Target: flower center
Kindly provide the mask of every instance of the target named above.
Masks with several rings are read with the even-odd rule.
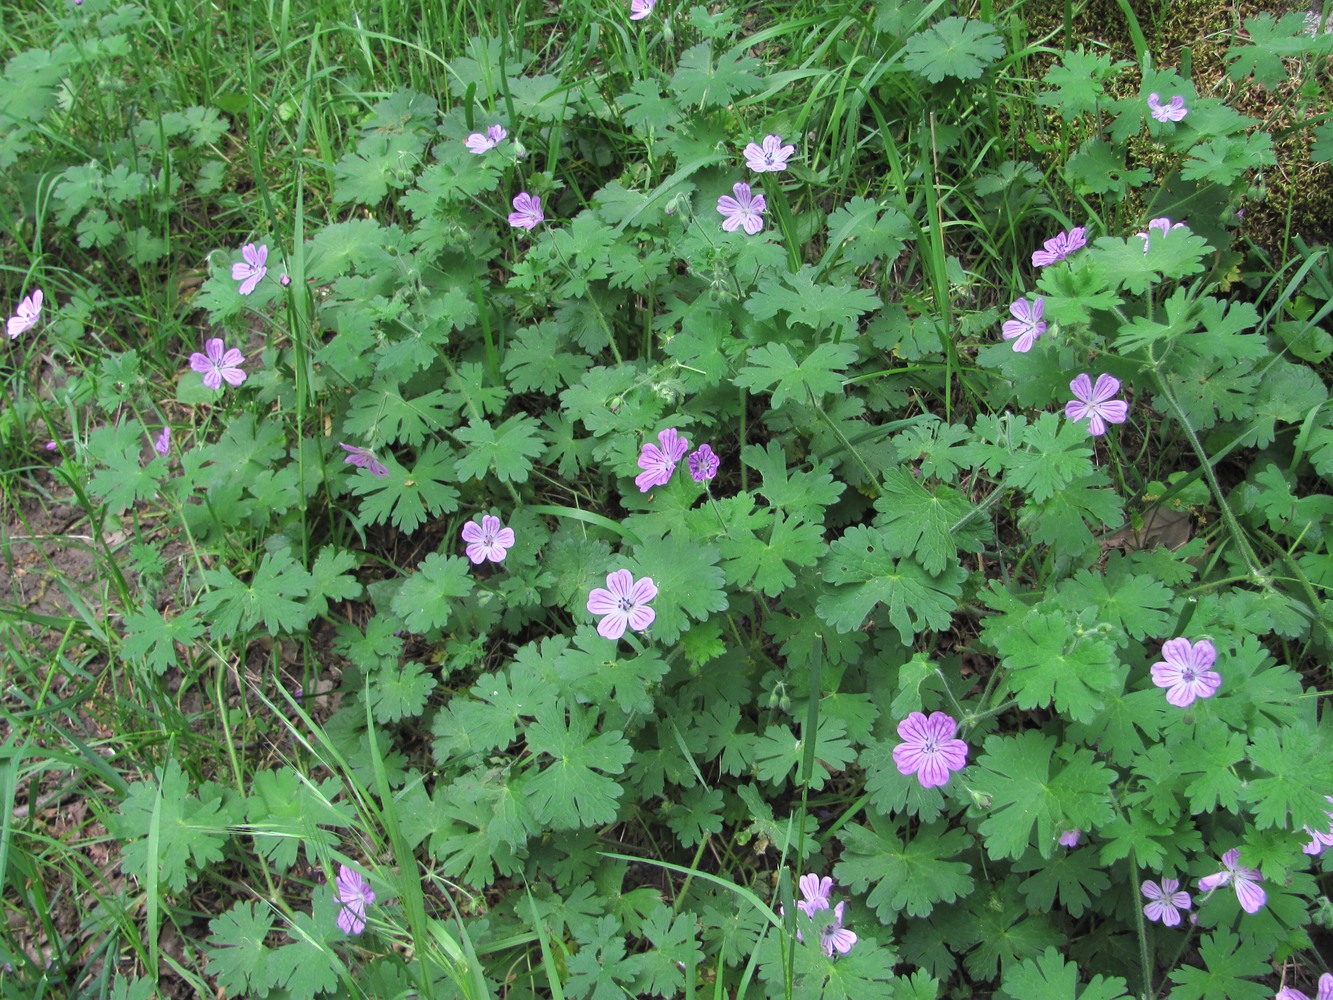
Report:
[[[617,607],[622,612],[630,612],[635,606],[634,601],[628,597],[621,596],[617,600]]]

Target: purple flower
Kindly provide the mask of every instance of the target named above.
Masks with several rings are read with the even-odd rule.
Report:
[[[1075,421],[1089,418],[1089,433],[1095,437],[1105,433],[1108,423],[1123,423],[1127,420],[1128,406],[1126,401],[1111,399],[1121,389],[1121,382],[1109,374],[1099,374],[1094,388],[1088,374],[1082,373],[1070,382],[1070,388],[1076,398],[1066,404],[1065,413],[1068,420]]]
[[[164,426],[159,436],[154,440],[153,445],[156,452],[160,455],[166,456],[170,450],[171,435],[169,426]]]
[[[762,141],[762,145],[750,142],[743,151],[747,166],[756,173],[770,172],[779,172],[786,169],[788,160],[795,152],[795,145],[783,145],[782,137],[769,133]]]
[[[1184,223],[1172,223],[1170,219],[1166,217],[1160,217],[1150,221],[1148,225],[1147,230],[1136,234],[1144,240],[1144,253],[1148,253],[1150,242],[1150,235],[1153,230],[1158,230],[1165,235],[1169,230],[1173,229],[1184,228]]]
[[[44,446],[44,449],[50,452],[55,452],[58,448],[58,443],[54,440],[48,440]]]
[[[1015,300],[1009,307],[1014,319],[1003,322],[1002,335],[1005,340],[1014,340],[1013,348],[1016,353],[1027,353],[1036,341],[1047,329],[1047,325],[1042,319],[1044,311],[1044,298],[1039,296],[1030,302],[1026,297]]]
[[[1150,901],[1143,909],[1145,916],[1152,922],[1160,921],[1164,926],[1173,927],[1179,925],[1181,921],[1180,911],[1190,909],[1192,904],[1191,898],[1187,892],[1179,891],[1179,881],[1175,879],[1163,878],[1160,885],[1150,880],[1145,880],[1141,885],[1141,894]]]
[[[266,263],[269,251],[265,244],[248,243],[242,247],[243,261],[232,264],[231,277],[241,282],[238,292],[244,296],[251,294],[268,271]]]
[[[280,285],[285,288],[291,286],[291,279],[289,275],[284,273],[280,276],[279,281]]]
[[[376,896],[367,879],[344,864],[340,866],[336,882],[336,893],[342,908],[337,919],[338,926],[345,934],[358,935],[364,930],[366,923],[366,907],[375,902]]]
[[[243,383],[247,377],[245,372],[239,367],[244,361],[244,357],[238,349],[224,349],[224,341],[219,338],[212,338],[206,341],[204,353],[194,352],[190,358],[190,367],[203,375],[203,383],[206,387],[215,391],[220,391],[223,379],[233,386]]]
[[[1313,839],[1303,847],[1303,852],[1309,855],[1319,855],[1327,848],[1333,845],[1333,812],[1327,812],[1331,824],[1327,832],[1316,831],[1307,826],[1303,828]],[[1325,796],[1328,802],[1333,803],[1333,796]]]
[[[655,7],[657,0],[632,0],[630,20],[641,20],[649,16]]]
[[[833,908],[834,920],[821,931],[821,948],[826,956],[831,957],[835,951],[842,955],[846,955],[856,943],[858,935],[843,927],[843,919],[845,902],[840,902]]]
[[[511,226],[531,231],[544,220],[540,197],[534,196],[526,192],[522,192],[514,198],[512,203],[515,210],[509,214],[508,221]]]
[[[1045,267],[1064,259],[1086,245],[1086,228],[1079,226],[1043,242],[1044,250],[1036,251],[1032,254],[1032,264],[1036,267]]]
[[[1210,894],[1214,889],[1229,883],[1234,887],[1241,907],[1246,913],[1254,914],[1266,904],[1266,892],[1257,884],[1262,880],[1259,870],[1239,865],[1239,850],[1234,848],[1224,854],[1222,858],[1223,870],[1213,875],[1207,876],[1199,880],[1199,890]]]
[[[507,136],[507,132],[499,123],[488,127],[486,133],[475,132],[469,135],[465,141],[466,146],[470,152],[479,155],[497,147]]]
[[[365,469],[378,478],[384,478],[388,476],[388,469],[384,464],[377,460],[371,450],[339,442],[339,446],[348,453],[344,460],[344,464],[351,464],[357,467]]]
[[[742,227],[748,235],[755,235],[763,229],[763,221],[762,214],[766,206],[765,198],[762,194],[752,195],[750,186],[743,182],[738,182],[732,186],[735,197],[725,195],[718,198],[717,210],[724,216],[723,231],[733,232]]]
[[[1154,92],[1149,95],[1147,102],[1152,117],[1159,122],[1179,122],[1186,116],[1187,112],[1183,96],[1178,95],[1172,96],[1168,105],[1162,105],[1159,94]]]
[[[955,720],[947,714],[936,711],[928,717],[920,712],[913,712],[897,726],[898,735],[905,741],[893,750],[893,757],[899,771],[904,775],[916,774],[922,786],[926,788],[943,786],[949,781],[950,772],[962,769],[966,764],[968,746],[965,742],[954,737],[957,727]]]
[[[717,474],[720,464],[720,458],[712,451],[710,444],[704,444],[689,456],[687,463],[691,475],[695,482],[704,483],[711,481]]]
[[[671,478],[679,461],[689,449],[689,442],[672,427],[659,432],[658,439],[660,446],[650,442],[643,445],[637,464],[644,471],[635,477],[635,483],[642,492],[646,493],[654,487],[665,485]]]
[[[1162,649],[1163,660],[1153,664],[1151,670],[1152,680],[1156,686],[1168,689],[1166,699],[1173,707],[1188,707],[1197,698],[1208,698],[1215,694],[1221,683],[1221,676],[1211,669],[1216,659],[1216,649],[1210,641],[1203,639],[1194,644],[1182,637],[1164,642]]]
[[[813,873],[809,873],[800,877],[799,886],[803,899],[796,903],[797,908],[808,917],[813,918],[816,912],[830,907],[830,898],[833,885],[833,880],[829,877],[820,877]]]
[[[593,588],[587,602],[587,610],[594,615],[604,616],[598,626],[598,633],[607,639],[618,640],[628,627],[641,633],[655,621],[655,611],[647,605],[657,596],[658,590],[652,579],[648,577],[635,581],[629,569],[620,569],[609,574],[606,579],[608,589]]]
[[[1078,846],[1081,840],[1082,832],[1079,828],[1075,828],[1059,834],[1058,843],[1062,846],[1068,848],[1074,848]]]
[[[1333,974],[1326,973],[1321,975],[1318,984],[1318,990],[1316,1000],[1333,1000]],[[1282,987],[1275,996],[1275,1000],[1311,1000],[1308,996],[1302,992],[1290,987]]]
[[[473,564],[479,564],[488,559],[493,562],[501,562],[506,558],[507,550],[515,544],[515,534],[513,529],[504,526],[498,517],[490,515],[483,515],[480,528],[474,521],[469,521],[463,526],[461,534],[464,541],[468,542],[465,552]]]
[[[13,316],[8,319],[6,327],[9,339],[15,339],[34,325],[37,321],[40,315],[43,299],[43,293],[40,289],[36,289],[21,300]]]

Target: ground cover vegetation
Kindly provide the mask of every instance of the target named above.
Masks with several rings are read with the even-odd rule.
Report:
[[[1333,640],[1333,409],[1328,398],[1333,266],[1310,218],[1333,159],[1327,12],[1234,10],[1204,38],[1161,37],[1187,10],[1120,3],[1089,27],[1082,5],[792,2],[745,6],[662,0],[430,4],[57,0],[0,12],[5,52],[0,97],[3,517],[0,992],[5,996],[467,997],[1258,998],[1332,995],[1328,848],[1333,842],[1333,721],[1322,707]]]

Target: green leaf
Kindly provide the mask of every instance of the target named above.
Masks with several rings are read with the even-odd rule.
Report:
[[[1025,959],[1006,968],[1002,983],[1003,997],[1007,1000],[1132,1000],[1124,978],[1095,976],[1084,989],[1079,990],[1078,966],[1072,962],[1066,962],[1056,947],[1049,947],[1036,959]]]
[[[786,725],[770,725],[754,744],[752,752],[755,776],[761,780],[776,784],[783,784],[793,769],[799,768],[805,753],[805,744]],[[845,737],[846,725],[841,719],[821,719],[818,725],[815,750],[816,766],[808,784],[814,790],[822,789],[831,773],[840,771],[857,756]]]
[[[597,724],[597,713],[577,705],[567,707],[562,699],[554,703],[546,702],[538,706],[536,717],[525,732],[530,753],[549,756],[552,762],[529,780],[530,809],[537,819],[555,829],[593,827],[614,821],[622,788],[609,774],[621,774],[632,755],[632,749],[618,730],[592,735]]]
[[[228,638],[254,627],[261,619],[269,633],[294,632],[304,629],[312,617],[312,612],[303,601],[310,591],[311,575],[294,560],[288,549],[266,552],[248,586],[223,566],[207,570],[202,575],[208,591],[199,596],[197,606],[202,616],[211,622],[210,630],[215,637]]]
[[[835,480],[831,473],[831,465],[824,463],[816,465],[813,471],[789,470],[787,458],[780,443],[770,439],[762,449],[757,445],[747,445],[742,449],[741,458],[744,464],[760,473],[763,483],[757,490],[773,507],[785,510],[795,518],[814,523],[822,523],[825,509],[837,501],[846,485]],[[1333,430],[1329,431],[1330,477],[1333,477]]]
[[[697,786],[685,790],[669,808],[666,823],[681,845],[688,848],[702,843],[709,837],[720,833],[723,828],[723,792],[719,789],[707,789]]]
[[[330,777],[320,782],[305,778],[289,767],[259,771],[255,773],[246,803],[247,818],[255,845],[260,854],[279,872],[287,872],[297,860],[298,851],[303,851],[307,862],[317,862],[338,846],[341,831],[356,822],[352,805],[341,798],[342,785],[338,779]]]
[[[262,997],[275,987],[284,985],[274,978],[276,971],[271,962],[272,951],[266,943],[274,923],[274,911],[266,904],[239,902],[209,922],[210,933],[203,950],[208,957],[208,972],[228,995],[237,996],[245,995]]]
[[[754,72],[760,68],[759,62],[737,50],[714,57],[711,45],[705,41],[686,50],[680,57],[669,84],[681,105],[699,108],[726,107],[737,97],[756,91],[763,85],[763,79]]]
[[[468,446],[456,463],[459,479],[483,479],[491,469],[502,482],[526,482],[533,468],[531,459],[541,455],[546,446],[537,420],[525,413],[514,414],[495,429],[489,421],[473,421],[455,432],[458,439]]]
[[[431,516],[458,510],[459,492],[450,484],[457,479],[453,455],[447,446],[433,441],[419,453],[415,464],[410,471],[399,465],[393,455],[383,455],[382,459],[390,474],[382,478],[367,473],[351,476],[350,487],[352,493],[363,498],[358,514],[363,525],[390,521],[404,533],[412,533]]]
[[[1065,175],[1072,189],[1081,195],[1092,194],[1124,198],[1132,188],[1140,187],[1152,178],[1152,172],[1145,168],[1130,168],[1126,161],[1127,152],[1123,147],[1115,146],[1101,138],[1091,138],[1083,143],[1066,163]]]
[[[1221,137],[1193,147],[1189,158],[1180,170],[1183,180],[1199,180],[1223,186],[1230,186],[1248,172],[1277,164],[1271,137],[1266,133],[1257,131],[1240,136]]]
[[[89,436],[87,451],[97,464],[88,485],[89,492],[105,502],[108,512],[114,514],[122,513],[141,501],[155,497],[160,493],[162,480],[169,470],[166,459],[158,455],[145,464],[141,458],[148,438],[141,424],[136,419],[121,420],[111,427],[104,426],[93,430]]]
[[[1007,616],[988,617],[982,633],[1001,656],[1007,675],[1003,684],[1014,692],[1018,706],[1027,709],[1053,707],[1077,722],[1088,723],[1103,706],[1103,696],[1117,693],[1122,689],[1124,678],[1115,646],[1103,636],[1091,633],[1076,637],[1069,634],[1070,616],[1065,612],[1034,609],[1015,622]]]
[[[652,949],[639,956],[643,964],[634,994],[641,996],[675,997],[685,991],[685,974],[693,975],[704,964],[705,955],[698,941],[699,919],[696,914],[687,910],[675,915],[667,905],[657,904],[649,914],[639,933],[652,944]]]
[[[985,22],[950,15],[931,28],[913,35],[904,46],[904,66],[933,83],[938,83],[947,77],[962,79],[975,79],[1004,54],[1004,44],[997,32]]]
[[[412,632],[422,634],[447,624],[452,610],[450,599],[465,597],[471,594],[473,587],[468,561],[460,556],[431,553],[420,563],[416,572],[406,578],[392,600],[391,606],[393,611]]]
[[[960,526],[974,508],[960,493],[945,486],[928,489],[906,469],[885,470],[882,478],[883,494],[874,503],[879,514],[875,523],[881,538],[893,554],[900,557],[911,556],[932,576],[941,574],[949,565],[956,564],[960,546],[973,553],[981,550],[980,540]]]
[[[418,716],[423,712],[429,696],[436,686],[435,678],[426,674],[424,664],[409,662],[400,667],[378,671],[371,681],[368,699],[376,721],[382,724],[398,722],[404,718]]]
[[[771,406],[775,411],[794,398],[799,403],[807,403],[810,394],[817,401],[827,394],[841,391],[843,384],[842,371],[856,360],[857,351],[854,345],[843,343],[826,343],[817,347],[801,362],[797,362],[785,344],[771,343],[749,351],[746,365],[733,381],[738,387],[772,391]]]
[[[643,961],[640,955],[628,955],[617,918],[607,915],[600,918],[590,934],[578,936],[580,947],[568,961],[569,976],[566,985],[570,996],[592,1000],[621,1000],[629,995],[622,984],[631,983],[642,971]]]
[[[1094,899],[1101,899],[1110,886],[1110,878],[1092,849],[1060,851],[1051,859],[1038,858],[1033,851],[1014,864],[1015,873],[1032,873],[1019,887],[1032,909],[1038,912],[1051,912],[1058,896],[1060,908],[1076,918],[1082,916],[1090,907]]]
[[[352,601],[360,596],[363,589],[360,583],[351,572],[357,568],[358,560],[354,553],[327,544],[319,552],[310,570],[311,588],[306,602],[312,617],[320,617],[327,613],[330,601]]]
[[[506,345],[502,370],[506,373],[510,387],[516,392],[540,392],[549,395],[577,382],[589,366],[590,360],[586,355],[570,349],[557,324],[548,320],[520,330],[516,338]]]
[[[1234,80],[1242,80],[1251,74],[1261,84],[1273,90],[1287,80],[1288,72],[1284,60],[1329,53],[1328,36],[1317,37],[1310,35],[1305,16],[1301,13],[1288,13],[1276,20],[1270,13],[1246,18],[1244,22],[1245,34],[1236,36],[1226,53],[1226,59],[1230,64],[1226,73]]]
[[[880,308],[882,301],[874,292],[847,284],[832,285],[816,281],[817,270],[809,264],[794,273],[782,273],[781,283],[769,282],[750,295],[745,304],[746,310],[759,320],[768,320],[785,311],[791,321],[816,331],[832,330],[835,337],[856,335],[858,318]],[[847,343],[842,346],[853,347],[853,352],[847,363],[855,357],[854,345]],[[823,346],[836,346],[831,342]]]
[[[794,519],[789,520],[779,511],[772,521],[766,541],[753,536],[745,537],[739,534],[723,536],[720,542],[728,583],[742,589],[757,588],[771,599],[796,584],[796,577],[789,566],[806,567],[815,565],[826,548],[821,527]]]
[[[904,911],[911,917],[928,917],[937,904],[951,904],[969,895],[973,887],[970,863],[956,859],[971,848],[973,840],[965,831],[938,823],[919,826],[909,838],[901,837],[900,826],[871,814],[872,829],[850,823],[839,837],[844,846],[843,860],[835,866],[834,873],[839,883],[859,894],[874,886],[865,900],[886,924],[894,920]]]
[[[355,394],[350,403],[345,429],[349,437],[364,442],[395,441],[416,448],[441,429],[453,426],[456,408],[442,390],[436,389],[409,400],[402,395],[397,386],[378,378],[370,387]]]
[[[1333,765],[1329,747],[1322,734],[1328,730],[1315,730],[1304,724],[1295,724],[1281,729],[1263,728],[1252,734],[1249,756],[1254,767],[1268,773],[1251,777],[1242,794],[1250,805],[1255,829],[1260,830],[1275,826],[1284,829],[1299,829],[1306,826],[1322,828],[1327,821],[1325,795],[1333,783]]]
[[[1051,66],[1042,82],[1049,88],[1039,94],[1037,100],[1040,105],[1055,109],[1067,123],[1083,115],[1095,114],[1105,93],[1104,81],[1132,65],[1128,60],[1113,60],[1110,55],[1103,53],[1089,53],[1081,43],[1076,51],[1062,52],[1060,65]]]
[[[1269,963],[1271,943],[1259,938],[1241,938],[1230,930],[1220,929],[1203,937],[1198,946],[1198,954],[1207,971],[1189,965],[1177,967],[1168,976],[1179,985],[1169,993],[1170,1000],[1211,1000],[1224,996],[1230,1000],[1270,1000],[1272,987],[1253,980],[1267,977],[1271,971]]]
[[[149,604],[125,616],[123,622],[125,633],[122,644],[122,654],[128,658],[140,661],[159,677],[177,665],[176,642],[189,647],[202,635],[204,628],[193,608],[184,608],[169,620]]]
[[[330,907],[319,915],[323,918],[318,923],[312,914],[297,911],[289,916],[288,936],[292,943],[279,947],[271,954],[270,964],[285,985],[289,1000],[313,1000],[321,994],[337,988],[339,981],[339,973],[347,974],[342,962],[328,941],[329,936],[341,934],[337,929],[335,911]]]
[[[676,539],[650,538],[634,548],[630,567],[636,578],[649,575],[658,587],[658,595],[652,606],[657,615],[650,631],[659,641],[668,645],[674,644],[691,620],[703,621],[715,612],[725,611],[728,607],[723,570],[717,565],[721,554],[717,546],[706,544],[681,545]],[[595,586],[604,586],[604,580],[599,580]]]

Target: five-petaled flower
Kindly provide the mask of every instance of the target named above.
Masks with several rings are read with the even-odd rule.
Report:
[[[1014,319],[1005,321],[1002,326],[1002,337],[1006,340],[1012,340],[1014,352],[1027,353],[1036,341],[1047,329],[1047,323],[1042,320],[1044,309],[1044,298],[1039,296],[1032,300],[1022,298],[1015,300],[1009,307]]]
[[[470,134],[465,141],[466,149],[475,154],[483,154],[491,149],[496,148],[507,136],[507,132],[499,123],[488,127],[485,133],[478,132]]]
[[[219,338],[211,338],[205,342],[205,352],[193,352],[190,358],[190,367],[203,375],[203,384],[209,389],[220,391],[223,379],[234,386],[244,383],[248,375],[239,367],[244,361],[244,357],[240,350],[235,348],[225,349],[223,340]]]
[[[355,935],[361,934],[366,925],[366,908],[375,902],[376,896],[370,885],[369,881],[360,874],[344,864],[340,866],[336,881],[336,894],[341,907],[337,920],[338,927],[345,933]]]
[[[723,231],[733,232],[742,227],[748,235],[755,235],[763,229],[763,213],[766,207],[765,197],[761,194],[754,195],[746,182],[738,182],[732,186],[735,197],[725,195],[718,197],[717,210],[724,216]]]
[[[842,955],[846,955],[857,942],[857,934],[843,927],[843,922],[845,902],[839,902],[833,908],[833,919],[831,923],[824,927],[821,933],[821,948],[826,956],[831,957],[835,951]]]
[[[243,261],[232,264],[231,277],[240,282],[239,293],[244,296],[251,294],[266,274],[269,250],[266,244],[247,243],[241,249]]]
[[[1139,232],[1137,235],[1144,240],[1144,254],[1149,252],[1151,234],[1153,230],[1158,230],[1164,235],[1174,229],[1184,228],[1184,223],[1173,223],[1168,217],[1160,217],[1151,220],[1148,224],[1146,231]]]
[[[903,775],[916,774],[924,789],[946,785],[952,771],[960,770],[966,765],[968,748],[963,740],[955,738],[957,727],[955,720],[944,712],[935,711],[928,717],[920,712],[913,712],[897,726],[898,735],[905,741],[892,751],[895,764]]]
[[[1121,384],[1119,380],[1105,373],[1099,375],[1094,386],[1088,374],[1082,373],[1070,382],[1070,389],[1076,398],[1066,403],[1065,416],[1072,421],[1089,420],[1089,434],[1099,436],[1106,432],[1108,423],[1125,423],[1128,412],[1128,403],[1123,400],[1112,399],[1120,390]]]
[[[43,299],[43,291],[37,289],[21,300],[13,316],[7,320],[6,328],[9,339],[15,339],[34,325],[37,321],[40,315]]]
[[[651,14],[655,7],[657,0],[632,0],[630,20],[641,20],[647,17]]]
[[[1320,976],[1318,983],[1316,1000],[1333,1000],[1333,974],[1325,973]],[[1275,996],[1275,1000],[1311,1000],[1308,996],[1302,992],[1291,987],[1282,987]]]
[[[376,458],[371,450],[339,442],[339,446],[349,454],[344,458],[344,463],[365,469],[378,478],[386,478],[389,473],[387,467]]]
[[[1159,122],[1179,122],[1188,114],[1184,99],[1180,94],[1172,96],[1168,104],[1162,105],[1159,93],[1154,92],[1149,95],[1147,102],[1152,117]]]
[[[658,590],[650,576],[635,581],[629,569],[618,569],[606,577],[607,589],[593,588],[587,602],[587,610],[594,615],[603,616],[596,630],[605,638],[618,641],[628,627],[639,632],[646,630],[655,620],[655,612],[648,604],[657,596]]]
[[[659,445],[649,442],[644,444],[637,462],[638,467],[645,470],[634,479],[641,492],[647,492],[657,486],[662,486],[669,482],[679,461],[689,449],[689,442],[672,427],[660,432],[658,436]]]
[[[509,214],[508,221],[511,226],[531,231],[544,220],[545,216],[541,208],[541,198],[522,191],[512,202],[514,211]]]
[[[1162,649],[1163,660],[1154,663],[1150,669],[1154,685],[1167,689],[1166,700],[1173,706],[1184,708],[1192,704],[1196,698],[1208,698],[1215,694],[1221,684],[1221,675],[1211,669],[1216,660],[1216,650],[1212,642],[1203,638],[1195,644],[1182,637],[1164,642]]]
[[[695,482],[706,483],[712,480],[716,475],[720,466],[720,460],[709,444],[703,444],[696,451],[689,455],[687,463],[691,476]]]
[[[799,885],[803,898],[796,903],[797,908],[807,919],[814,920],[817,913],[830,909],[830,899],[834,884],[830,877],[820,877],[813,873],[809,873],[799,878]],[[843,927],[845,902],[840,902],[832,907],[831,921],[823,927],[820,933],[820,945],[825,955],[831,957],[835,951],[845,956],[857,942],[857,934]],[[805,942],[799,919],[796,934],[798,941]],[[785,908],[780,908],[781,912],[785,913]]]
[[[1188,893],[1179,889],[1179,880],[1164,877],[1159,885],[1151,880],[1145,880],[1141,885],[1141,894],[1151,902],[1144,906],[1143,911],[1146,917],[1153,922],[1160,921],[1163,925],[1171,927],[1177,926],[1181,921],[1180,911],[1190,909],[1192,902]]]
[[[1303,828],[1313,839],[1303,847],[1303,853],[1310,855],[1318,855],[1333,844],[1333,812],[1326,812],[1330,825],[1326,831],[1320,831],[1314,830],[1307,826]],[[1325,796],[1327,802],[1333,803],[1333,796]]]
[[[813,918],[816,912],[830,907],[830,898],[833,886],[833,879],[827,876],[821,877],[813,873],[808,873],[800,877],[798,883],[803,899],[796,903],[797,908],[808,917]]]
[[[508,549],[515,544],[515,534],[512,528],[505,527],[499,518],[492,515],[483,515],[480,527],[473,521],[469,521],[463,526],[461,534],[463,540],[469,543],[464,551],[473,564],[479,564],[488,559],[493,562],[500,562],[504,560]]]
[[[742,151],[749,169],[757,173],[782,171],[786,169],[789,159],[795,152],[795,146],[790,144],[784,145],[780,135],[770,134],[764,137],[761,144],[751,142]]]
[[[1266,904],[1266,892],[1258,885],[1262,877],[1259,870],[1239,865],[1239,850],[1234,848],[1224,854],[1222,858],[1223,870],[1199,880],[1199,890],[1209,894],[1217,888],[1230,883],[1234,888],[1241,907],[1246,913],[1254,914]]]
[[[171,434],[169,426],[164,426],[158,437],[154,440],[153,445],[156,452],[160,455],[164,456],[168,454],[170,448]]]
[[[1086,245],[1086,227],[1078,226],[1045,241],[1041,250],[1032,253],[1032,264],[1036,267],[1045,267],[1062,260]]]

